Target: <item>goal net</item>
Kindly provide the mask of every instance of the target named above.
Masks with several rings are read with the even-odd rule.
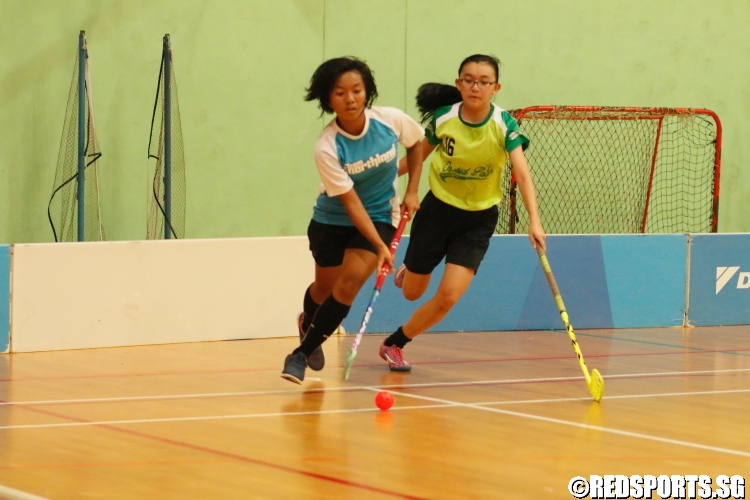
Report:
[[[186,188],[184,150],[177,93],[169,35],[165,35],[163,42],[162,58],[149,138],[147,174],[151,184],[149,188],[150,206],[148,212],[147,239],[168,239],[185,238]]]
[[[718,221],[721,125],[716,113],[705,109],[544,106],[509,111],[519,122],[521,129],[531,142],[525,153],[536,189],[541,220],[547,234],[647,233],[689,233],[716,232]],[[512,175],[506,175],[497,233],[523,233],[528,231],[529,218]]]
[[[69,92],[53,188],[48,205],[48,217],[56,242],[85,241],[101,241],[105,239],[101,219],[97,160],[102,156],[96,138],[88,52],[85,38],[85,34],[82,30],[79,35],[79,43],[72,81]]]

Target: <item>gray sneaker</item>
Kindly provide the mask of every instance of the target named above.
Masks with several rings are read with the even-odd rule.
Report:
[[[318,346],[307,360],[307,366],[315,371],[319,371],[323,369],[325,364],[325,358],[322,346]],[[306,334],[302,327],[305,316],[304,311],[298,315],[298,328],[301,344]]]
[[[303,382],[307,365],[307,358],[303,352],[297,352],[299,353],[289,355],[285,358],[284,367],[281,374],[281,377],[292,382],[299,384]]]

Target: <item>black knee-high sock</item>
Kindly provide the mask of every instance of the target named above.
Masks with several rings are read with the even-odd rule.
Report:
[[[412,340],[405,335],[401,326],[396,331],[387,338],[384,342],[385,345],[391,347],[389,346],[395,345],[400,348],[403,349],[407,343]]]
[[[315,350],[319,346],[333,333],[347,315],[350,309],[350,306],[340,303],[332,295],[319,306],[312,321],[305,337],[301,345],[292,353],[302,352],[309,357]]]
[[[320,304],[317,304],[312,298],[310,291],[310,287],[309,286],[305,293],[303,303],[303,310],[305,314],[303,319],[302,326],[302,331],[307,332],[314,317],[316,312],[320,306]]]

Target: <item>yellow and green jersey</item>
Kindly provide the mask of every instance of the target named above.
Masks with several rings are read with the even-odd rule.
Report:
[[[492,105],[488,116],[480,123],[473,124],[463,121],[460,115],[461,103],[437,109],[426,130],[426,136],[430,144],[437,146],[432,159],[429,176],[429,185],[435,196],[442,201],[458,208],[471,211],[483,210],[499,203],[502,197],[502,185],[504,168],[508,160],[508,153],[521,145],[525,150],[530,140],[522,134],[516,121],[507,111]]]

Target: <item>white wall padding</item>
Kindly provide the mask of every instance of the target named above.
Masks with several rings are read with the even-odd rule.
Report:
[[[11,352],[17,352],[287,336],[297,335],[296,316],[301,310],[304,291],[314,278],[314,266],[306,237],[32,244],[14,245],[11,326]]]

